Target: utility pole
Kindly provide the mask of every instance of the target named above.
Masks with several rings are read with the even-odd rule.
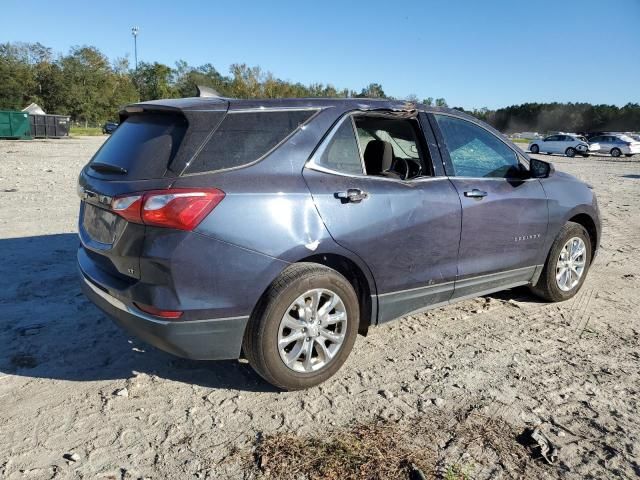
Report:
[[[131,32],[134,38],[134,49],[135,67],[136,73],[138,68],[137,45],[137,37],[139,33],[139,29],[137,26],[133,26],[135,27],[132,27]]]

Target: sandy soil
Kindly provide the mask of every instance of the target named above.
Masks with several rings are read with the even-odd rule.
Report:
[[[521,288],[398,320],[359,338],[350,359],[334,379],[310,391],[278,394],[245,364],[236,362],[193,362],[174,358],[127,336],[81,296],[75,270],[77,198],[74,187],[78,171],[102,142],[101,136],[56,141],[0,142],[0,437],[0,478],[243,478],[254,475],[241,470],[237,452],[250,452],[257,436],[281,433],[316,434],[379,418],[404,422],[433,422],[441,463],[463,465],[477,478],[520,476],[511,459],[491,457],[483,447],[481,434],[462,443],[451,440],[460,420],[453,412],[471,411],[506,423],[505,440],[516,442],[512,435],[538,423],[559,448],[558,465],[537,464],[548,478],[634,478],[640,475],[640,313],[640,159],[576,158],[551,157],[557,167],[592,183],[598,195],[605,228],[601,251],[580,294],[563,304],[542,304]],[[76,453],[76,461],[63,459],[63,455]]]

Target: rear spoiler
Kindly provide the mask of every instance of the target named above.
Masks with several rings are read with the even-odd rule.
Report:
[[[227,111],[229,103],[226,99],[219,97],[191,97],[193,98],[169,99],[155,100],[127,105],[119,112],[120,116],[125,118],[133,114],[149,112],[161,112],[188,115],[189,112],[216,111]]]

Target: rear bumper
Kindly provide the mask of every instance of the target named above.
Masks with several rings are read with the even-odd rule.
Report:
[[[133,335],[160,349],[177,356],[190,359],[209,360],[235,359],[239,357],[245,328],[248,321],[248,316],[227,318],[184,321],[164,321],[148,315],[132,306],[126,304],[97,286],[80,269],[81,284],[84,294],[120,326]]]

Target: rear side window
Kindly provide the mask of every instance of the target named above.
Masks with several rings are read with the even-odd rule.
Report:
[[[195,173],[212,171],[242,166],[254,162],[265,155],[312,116],[316,112],[309,110],[303,111],[265,111],[228,113],[203,149],[187,168],[185,173]]]
[[[97,163],[109,167],[116,167],[110,171],[123,170],[116,177],[125,177],[129,180],[157,178],[162,177],[178,149],[187,128],[187,123],[184,117],[177,115],[155,114],[140,114],[131,116],[120,125],[93,158],[90,164],[96,164],[94,171],[103,174],[111,170],[103,168],[97,171]]]
[[[335,132],[326,148],[316,162],[319,165],[335,171],[351,174],[363,174],[361,159],[352,123],[350,117],[347,117]]]

